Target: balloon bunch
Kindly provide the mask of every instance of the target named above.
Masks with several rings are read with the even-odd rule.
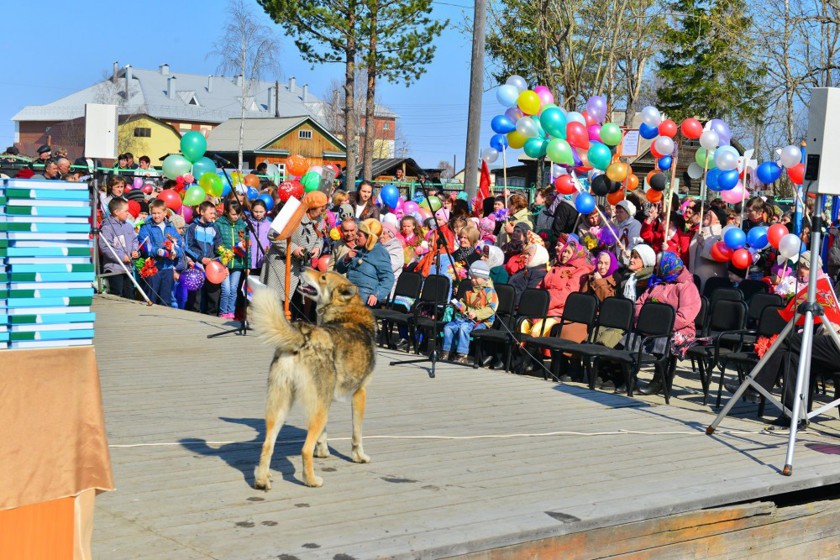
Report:
[[[178,181],[184,187],[177,189],[167,189],[158,194],[157,198],[163,201],[169,209],[186,217],[180,209],[197,206],[209,196],[218,197],[223,196],[225,189],[224,181],[219,175],[214,162],[210,158],[204,157],[207,145],[206,140],[200,132],[190,131],[183,135],[180,142],[181,154],[171,154],[163,162],[162,171],[167,178]]]
[[[771,226],[758,226],[751,228],[747,234],[735,226],[726,226],[722,232],[722,239],[714,244],[710,252],[713,259],[719,262],[731,262],[736,268],[745,269],[752,265],[756,253],[769,245],[777,250],[782,257],[787,260],[796,256],[805,248],[798,236],[787,232],[787,228],[781,224],[775,224]]]
[[[800,185],[804,182],[805,166],[802,162],[802,150],[798,147],[793,145],[789,145],[777,151],[780,160],[773,162],[765,162],[759,165],[756,171],[756,175],[759,181],[764,184],[772,184],[781,177],[783,170],[785,170],[791,182],[796,185]]]

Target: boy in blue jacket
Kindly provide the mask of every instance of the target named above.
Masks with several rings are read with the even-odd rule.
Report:
[[[109,293],[129,299],[134,299],[135,293],[134,285],[126,274],[125,269],[133,274],[132,260],[139,257],[138,241],[133,227],[128,221],[128,202],[121,198],[114,198],[108,204],[108,215],[104,217],[100,225],[99,248],[102,259],[102,269],[104,273],[114,273],[108,277],[109,287]]]
[[[153,303],[157,303],[168,306],[171,302],[171,294],[174,277],[174,271],[177,260],[184,250],[184,242],[177,230],[166,218],[166,206],[163,200],[155,199],[149,205],[150,217],[140,228],[138,237],[144,253],[147,257],[152,258],[158,272],[144,279],[147,289],[147,294]]]
[[[212,260],[216,259],[218,250],[222,243],[221,234],[214,224],[216,217],[216,208],[210,201],[203,201],[199,207],[199,219],[194,221],[188,226],[185,236],[185,250],[188,262],[199,263],[205,266]],[[201,312],[204,308],[204,313],[214,316],[218,316],[221,285],[205,281],[200,291],[190,292],[187,298],[186,309]]]

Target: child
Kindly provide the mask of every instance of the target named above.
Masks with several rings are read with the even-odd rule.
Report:
[[[174,265],[173,278],[173,286],[171,296],[171,306],[177,308],[184,308],[186,301],[186,289],[182,292],[178,291],[180,274],[187,269],[187,262],[183,244],[182,249]],[[170,219],[171,225],[175,228],[179,235],[183,240],[186,230],[186,223],[184,218],[177,214],[172,213]],[[182,297],[178,298],[181,293]]]
[[[219,248],[222,244],[221,236],[214,223],[216,218],[216,209],[212,202],[204,201],[199,205],[199,217],[192,222],[187,229],[185,237],[185,252],[188,259],[188,264],[197,263],[205,266],[215,259]],[[203,299],[204,312],[209,315],[218,315],[219,307],[220,285],[205,281],[200,291],[190,292],[187,298],[186,308],[194,311],[201,312]]]
[[[220,318],[233,319],[235,315],[235,307],[240,279],[244,270],[247,276],[251,261],[248,248],[249,244],[249,234],[242,216],[242,206],[238,201],[229,199],[224,202],[224,214],[215,224],[221,236],[222,244],[222,263],[227,266],[229,273],[221,284]]]
[[[111,294],[130,299],[134,299],[134,286],[123,268],[119,263],[122,262],[131,273],[131,260],[139,257],[139,250],[137,237],[132,226],[128,221],[128,202],[121,198],[113,198],[108,204],[108,215],[104,218],[100,227],[99,248],[102,258],[102,268],[104,273],[116,273],[108,277]]]
[[[463,300],[452,300],[456,313],[456,318],[444,326],[444,333],[443,352],[451,349],[453,338],[457,335],[457,350],[449,355],[449,359],[462,364],[469,363],[468,355],[470,339],[470,333],[474,330],[488,328],[493,324],[498,303],[498,297],[490,277],[490,272],[486,263],[482,261],[475,261],[470,268],[470,277],[473,288],[467,292]]]
[[[156,199],[149,204],[150,214],[150,219],[140,226],[139,235],[144,254],[153,259],[157,272],[144,278],[147,294],[151,302],[169,306],[171,302],[171,297],[174,279],[174,272],[178,257],[183,253],[184,242],[181,236],[173,225],[166,220],[166,207],[164,201]]]
[[[250,264],[250,274],[260,276],[265,256],[269,246],[268,233],[271,222],[267,217],[267,208],[265,202],[259,199],[255,199],[251,205],[251,216],[248,220],[254,233],[254,238],[251,238],[251,245],[249,249],[251,257]]]

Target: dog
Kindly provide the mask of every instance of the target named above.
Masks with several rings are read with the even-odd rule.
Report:
[[[302,274],[299,290],[316,303],[317,325],[301,322],[291,323],[286,320],[280,299],[276,293],[263,288],[256,291],[250,306],[249,320],[263,341],[276,348],[268,377],[268,392],[265,411],[266,433],[258,466],[255,472],[255,488],[269,490],[271,486],[269,467],[276,439],[288,412],[295,400],[303,404],[307,420],[307,435],[302,449],[303,481],[310,487],[321,487],[324,481],[313,473],[313,457],[324,458],[329,456],[326,427],[331,401],[352,396],[352,461],[365,464],[371,460],[362,449],[362,425],[366,403],[366,388],[375,365],[375,321],[370,309],[363,304],[356,286],[338,273],[305,269]]]

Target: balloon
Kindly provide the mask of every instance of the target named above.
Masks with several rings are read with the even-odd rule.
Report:
[[[505,110],[504,114],[514,125],[517,120],[523,116],[523,113],[517,108],[512,106]]]
[[[627,178],[628,172],[628,166],[624,163],[619,161],[610,164],[606,170],[606,174],[609,179],[613,181],[619,182],[623,182]]]
[[[491,137],[489,144],[491,148],[499,152],[503,151],[508,145],[507,136],[504,134],[496,134]]]
[[[798,164],[788,169],[788,176],[792,182],[796,185],[800,185],[804,182],[805,165],[802,163],[798,163]]]
[[[261,193],[255,200],[262,200],[265,204],[266,210],[270,212],[273,208],[274,204],[274,201],[269,193]]]
[[[672,120],[668,119],[661,122],[658,127],[658,131],[661,136],[672,138],[676,135],[677,131],[677,125]]]
[[[567,141],[559,138],[554,138],[548,142],[546,153],[549,160],[555,163],[565,165],[573,165],[574,163],[573,150]]]
[[[608,146],[616,146],[621,142],[622,136],[621,129],[615,123],[607,123],[602,126],[600,132],[601,141]]]
[[[592,125],[587,128],[588,137],[590,141],[601,142],[601,125]]]
[[[533,91],[537,94],[541,102],[541,106],[554,103],[554,97],[549,88],[545,86],[540,85],[535,87]]]
[[[286,161],[286,170],[291,174],[297,177],[301,177],[305,174],[309,167],[307,160],[303,156],[296,154],[288,157]]]
[[[441,208],[441,200],[436,196],[431,196],[428,200],[424,197],[422,201],[419,205],[422,211],[423,210],[435,212]],[[431,209],[429,205],[429,204],[431,204]]]
[[[703,168],[695,162],[691,162],[688,167],[687,172],[690,178],[695,180],[700,178],[703,174]]]
[[[192,223],[193,215],[193,209],[188,206],[182,205],[181,209],[176,213],[183,217],[186,224]]]
[[[610,150],[606,145],[598,143],[592,143],[587,153],[590,164],[594,167],[603,171],[607,169],[612,159],[612,154]]]
[[[592,193],[596,196],[604,196],[608,194],[611,190],[611,186],[612,181],[607,178],[605,174],[600,174],[594,178],[591,182],[591,189]]]
[[[637,189],[639,185],[639,179],[635,174],[629,173],[627,177],[626,183],[626,187],[628,191],[633,191]]]
[[[737,204],[743,201],[744,193],[744,189],[742,184],[739,181],[732,189],[721,191],[721,198],[729,204]],[[727,173],[732,173],[730,172],[724,172]]]
[[[415,213],[421,208],[414,200],[410,200],[403,203],[403,210],[406,215]]]
[[[166,189],[157,194],[157,199],[163,200],[167,208],[169,208],[176,212],[180,209],[182,205],[182,201],[178,193],[171,189]]]
[[[207,142],[205,137],[200,132],[194,131],[189,131],[183,135],[180,141],[180,148],[183,155],[190,162],[194,163],[203,157],[207,147]]]
[[[242,174],[237,171],[233,171],[230,175],[231,180],[234,186],[242,183]]]
[[[658,191],[654,189],[650,189],[645,193],[648,201],[654,204],[658,203],[662,200],[663,196],[661,191]]]
[[[576,121],[572,121],[567,123],[566,132],[566,139],[568,143],[575,147],[578,147],[584,149],[588,149],[590,145],[588,134],[585,125]]]
[[[295,180],[293,181],[285,181],[278,186],[278,197],[280,201],[285,203],[290,197],[293,197],[299,199],[303,197],[304,191],[303,185],[299,181]]]
[[[643,123],[651,127],[658,127],[661,121],[661,116],[659,110],[652,106],[648,106],[642,109],[641,115]]]
[[[507,135],[509,147],[515,149],[521,149],[527,139],[520,134],[515,130]]]
[[[736,187],[739,181],[739,178],[737,170],[732,170],[724,171],[720,171],[717,182],[720,190],[724,191],[728,191]]]
[[[136,177],[133,179],[132,186],[133,188],[138,189],[142,188],[143,184],[143,179],[140,177]]]
[[[223,187],[222,194],[221,192],[221,197],[227,197],[230,193],[232,189],[232,188],[228,182],[224,182]]]
[[[711,249],[710,254],[713,259],[718,262],[729,262],[732,257],[734,251],[728,247],[726,245],[723,241],[718,241],[713,244]]]
[[[252,174],[247,174],[243,179],[243,183],[247,186],[255,188],[259,187],[260,183],[259,179],[256,175]]]
[[[664,191],[667,185],[667,179],[663,173],[654,173],[650,178],[648,182],[652,190],[659,191]]]
[[[701,134],[700,138],[700,142],[701,146],[707,150],[712,150],[716,148],[719,144],[720,140],[718,134],[713,130],[706,130]]]
[[[673,161],[672,156],[666,155],[658,160],[657,165],[659,169],[665,171],[670,169],[672,165]]]
[[[719,146],[730,145],[731,135],[730,129],[727,124],[720,119],[712,119],[709,123],[709,128],[717,133],[719,140]]]
[[[723,240],[728,247],[734,250],[744,247],[747,241],[747,236],[741,229],[733,228],[727,231],[723,238]]]
[[[206,172],[199,178],[199,184],[205,194],[210,194],[215,197],[218,197],[222,195],[224,185],[222,179],[214,173]],[[196,204],[187,204],[190,206],[194,206]]]
[[[499,134],[506,134],[510,132],[515,129],[515,123],[509,119],[504,115],[497,115],[492,119],[491,124],[491,129],[495,132]]]
[[[323,255],[318,258],[316,267],[318,271],[324,273],[328,271],[328,266],[331,256],[329,255]]]
[[[789,145],[781,149],[780,158],[781,165],[786,168],[791,168],[801,162],[801,149],[793,145]]]
[[[540,122],[543,129],[552,137],[564,139],[566,138],[566,130],[567,122],[565,114],[558,108],[555,107],[544,110],[540,116]]]
[[[491,147],[487,147],[482,149],[481,154],[481,159],[489,164],[495,163],[498,159],[499,151]]]
[[[162,173],[168,178],[173,180],[182,175],[190,171],[190,161],[180,154],[171,154],[164,159],[162,166]]]
[[[741,269],[747,269],[751,266],[752,262],[752,256],[748,250],[743,248],[739,248],[732,253],[731,260],[732,265],[736,268]]]
[[[605,96],[591,96],[586,103],[586,109],[588,113],[596,122],[600,123],[605,120],[607,112],[607,104]]]
[[[566,114],[567,122],[578,122],[586,127],[587,125],[585,117],[579,112],[571,111]]]
[[[248,187],[246,193],[248,200],[252,200],[256,198],[259,194],[259,192],[256,188],[252,187]]]
[[[576,196],[574,200],[574,204],[577,211],[583,215],[587,215],[591,213],[595,208],[595,200],[589,193],[583,192],[579,192]]]
[[[756,226],[751,228],[747,234],[747,242],[751,248],[758,250],[762,249],[768,245],[768,227],[764,226]]]
[[[199,290],[203,286],[205,279],[204,274],[198,268],[190,268],[181,273],[180,280],[185,286],[189,292],[193,292]]]
[[[309,171],[303,175],[300,181],[304,188],[305,193],[311,192],[318,189],[320,185],[321,179],[321,175],[316,172]]]
[[[703,126],[696,118],[686,118],[682,123],[680,127],[683,136],[689,139],[699,139],[703,131]]]
[[[625,194],[624,190],[619,190],[615,192],[608,194],[606,198],[608,203],[612,205],[617,205],[620,201],[625,199]]]
[[[543,138],[535,137],[537,138],[530,138],[525,142],[524,149],[526,155],[533,158],[538,158],[546,155],[547,145],[548,147],[548,141]]]
[[[664,156],[673,154],[675,144],[673,140],[666,136],[661,136],[656,139],[654,143],[657,151]]]
[[[399,192],[396,186],[388,184],[382,187],[380,194],[384,204],[392,209],[396,209],[399,201]]]
[[[524,91],[528,89],[527,81],[522,77],[518,75],[511,75],[506,81],[506,85],[511,85],[516,88],[518,93]]]
[[[270,180],[276,184],[282,183],[282,175],[277,165],[273,164],[267,165],[266,174],[270,179]],[[337,176],[338,172],[334,165],[330,164],[329,163],[328,167],[335,168],[335,176]]]
[[[525,116],[516,121],[516,131],[525,138],[535,138],[539,136],[539,132],[536,123],[530,118]]]
[[[514,107],[520,94],[520,92],[515,85],[502,85],[496,91],[496,98],[501,105],[505,107]]]
[[[770,245],[774,248],[778,248],[781,240],[784,236],[788,234],[787,228],[782,224],[774,224],[768,228],[767,233],[767,239]]]
[[[722,190],[719,184],[720,170],[716,169],[709,169],[706,175],[706,183],[707,187],[713,191],[718,192]]]
[[[782,170],[776,163],[770,162],[764,162],[758,166],[756,173],[758,180],[765,184],[770,184],[775,182],[781,176]]]
[[[599,124],[591,115],[589,115],[588,111],[585,110],[581,112],[581,114],[584,118],[585,123],[584,123],[587,128],[591,126]]]
[[[221,284],[228,275],[228,269],[220,262],[212,259],[205,267],[205,272],[206,280],[212,284]]]
[[[786,259],[790,259],[800,254],[801,241],[797,234],[789,233],[782,237],[778,245],[779,254]]]
[[[541,105],[541,101],[538,95],[533,90],[526,90],[519,93],[516,104],[526,115],[534,115],[538,114]]]
[[[650,126],[644,123],[642,123],[639,128],[640,136],[645,139],[655,139],[658,135],[658,128],[654,126]]]
[[[193,206],[197,206],[206,199],[206,194],[202,187],[198,185],[194,185],[187,190],[183,200],[183,204],[189,207]]]
[[[143,194],[152,194],[154,187],[150,184],[145,184],[142,189]]]
[[[562,175],[556,179],[554,185],[558,193],[565,195],[569,195],[577,192],[575,184],[571,176],[569,175]]]
[[[740,155],[734,147],[726,145],[728,146],[722,146],[715,151],[715,163],[716,167],[724,171],[737,169]]]
[[[715,168],[714,157],[715,150],[713,148],[711,151],[701,147],[695,153],[695,160],[698,164],[700,166],[706,169]]]
[[[210,173],[215,175],[217,171],[215,163],[209,158],[203,157],[193,163],[192,168],[192,174],[195,178],[199,179],[206,173]]]

